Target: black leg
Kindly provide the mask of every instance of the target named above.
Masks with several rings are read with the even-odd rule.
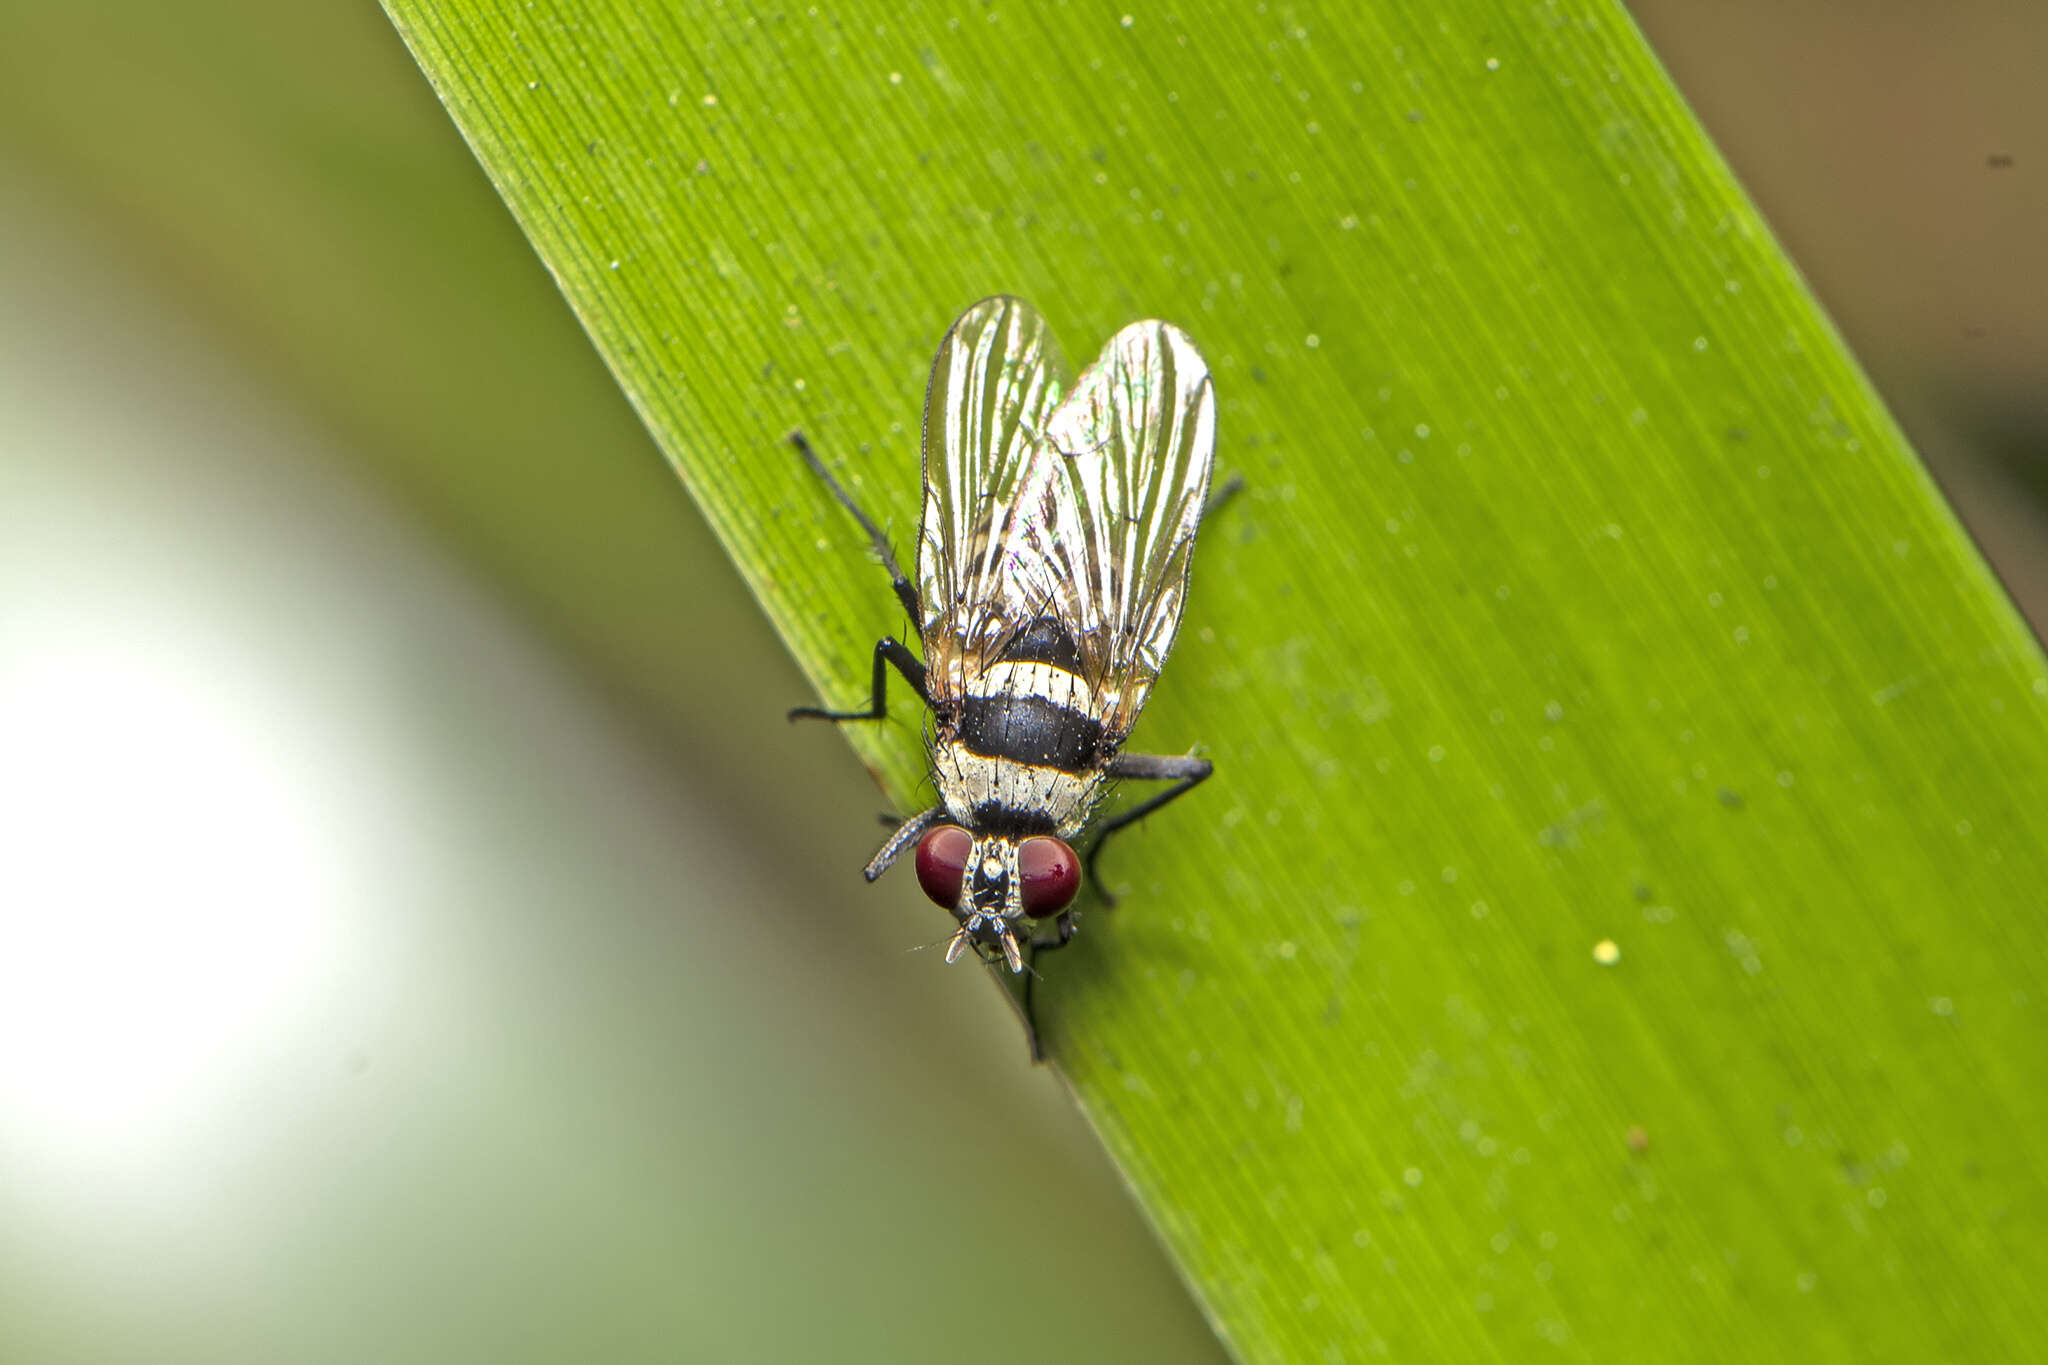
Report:
[[[909,614],[914,626],[921,627],[923,614],[916,585],[905,575],[896,561],[891,547],[882,532],[829,472],[801,432],[791,432],[788,439],[811,469],[855,519],[868,535],[881,563],[890,574],[894,591]]]
[[[841,712],[815,707],[797,707],[790,710],[787,717],[792,721],[799,718],[818,718],[836,722],[852,720],[881,720],[887,717],[886,694],[887,667],[892,664],[928,706],[930,701],[926,689],[926,668],[902,643],[889,636],[877,642],[874,653],[870,705],[868,710]]]
[[[1087,880],[1093,885],[1106,904],[1113,906],[1116,900],[1100,879],[1097,863],[1103,847],[1111,835],[1145,817],[1190,790],[1211,775],[1214,766],[1206,759],[1194,756],[1154,755],[1122,753],[1113,760],[1108,771],[1111,778],[1170,782],[1174,784],[1128,810],[1120,812],[1102,825],[1085,859]]]
[[[1001,954],[997,953],[992,957],[982,955],[983,965],[1001,988],[1003,997],[1017,1017],[1025,1032],[1025,1039],[1031,1060],[1035,1063],[1045,1061],[1045,1055],[1033,1016],[1030,992],[1036,974],[1027,965],[1021,993],[1016,987],[1016,978],[1009,972]]]
[[[1071,909],[1060,912],[1055,921],[1053,937],[1033,938],[1031,943],[1034,953],[1054,951],[1064,947],[1074,938],[1077,927],[1075,917]]]
[[[1021,1010],[1031,1060],[1035,1063],[1043,1062],[1046,1056],[1035,1014],[1035,988],[1038,977],[1035,967],[1036,954],[1041,950],[1034,944],[1033,957],[1033,966],[1026,972],[1023,986]]]
[[[1244,489],[1245,483],[1242,474],[1233,474],[1219,487],[1212,489],[1203,510],[1202,519],[1205,523],[1208,518],[1219,511]]]
[[[1034,966],[1038,949],[1034,943],[1032,957],[1025,973],[1019,1010],[1031,1059],[1035,1064],[1046,1059],[1035,1015],[1035,987],[1038,977]]]
[[[865,879],[871,883],[878,879],[901,855],[906,848],[913,844],[934,824],[946,817],[944,807],[933,807],[896,824],[895,832],[888,838],[864,869]]]
[[[1023,984],[1021,1010],[1033,1062],[1044,1062],[1045,1054],[1035,1012],[1035,990],[1039,977],[1035,967],[1038,957],[1066,946],[1074,937],[1076,926],[1072,911],[1064,911],[1056,918],[1053,936],[1034,938],[1030,943],[1031,954]]]

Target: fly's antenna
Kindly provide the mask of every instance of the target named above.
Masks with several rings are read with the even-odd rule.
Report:
[[[961,938],[964,930],[957,930],[947,937],[913,945],[903,950],[906,954],[932,951],[950,947]],[[1006,964],[1001,957],[988,955],[970,939],[969,946],[973,947],[982,964],[992,972],[998,972],[998,980],[1002,979],[1001,970]],[[1042,974],[1037,971],[1033,956],[1022,956],[1020,943],[1021,973],[1039,981],[1043,980]]]

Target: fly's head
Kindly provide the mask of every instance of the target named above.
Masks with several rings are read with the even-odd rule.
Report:
[[[920,885],[933,901],[953,913],[960,926],[946,951],[947,962],[955,961],[970,945],[986,957],[998,953],[1013,973],[1023,971],[1023,945],[1030,940],[1030,922],[1058,914],[1072,901],[1080,885],[1081,865],[1073,849],[1057,836],[974,833],[957,825],[940,824],[924,833],[916,850],[916,870]]]

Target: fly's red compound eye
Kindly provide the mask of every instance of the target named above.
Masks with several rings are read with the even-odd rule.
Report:
[[[1033,918],[1049,916],[1065,908],[1078,892],[1081,879],[1081,867],[1074,850],[1062,840],[1050,835],[1025,839],[1018,851],[1022,906],[1025,914]]]
[[[918,843],[915,862],[917,879],[927,896],[943,908],[953,910],[958,906],[965,873],[973,848],[973,838],[964,830],[954,825],[939,825],[925,833]]]

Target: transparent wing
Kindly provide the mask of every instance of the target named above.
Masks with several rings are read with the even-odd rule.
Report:
[[[997,600],[1027,604],[1046,603],[1067,626],[1079,650],[1082,673],[1096,693],[1107,738],[1118,743],[1130,732],[1173,644],[1185,603],[1190,560],[1210,480],[1215,434],[1214,392],[1206,363],[1189,337],[1168,323],[1145,320],[1120,330],[1051,415],[1025,472],[1017,501],[1023,512],[1010,520]]]
[[[916,570],[925,618],[918,624],[941,695],[958,695],[952,683],[971,645],[995,627],[987,608],[996,589],[1024,472],[1068,381],[1065,360],[1042,317],[1019,299],[997,296],[974,304],[954,323],[938,350],[928,389],[923,437],[925,502]]]

